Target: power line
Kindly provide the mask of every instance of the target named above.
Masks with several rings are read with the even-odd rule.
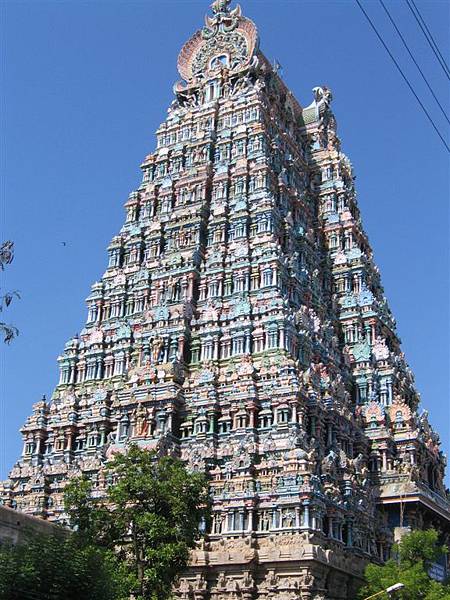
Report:
[[[386,44],[372,21],[367,13],[364,9],[360,1],[361,0],[356,0],[356,2],[368,21],[378,38],[381,43],[389,55],[391,59],[400,73],[402,77],[408,86],[411,92],[414,96],[436,132],[439,137],[447,150],[450,154],[450,148],[422,102],[416,93],[414,89],[398,63]]]
[[[422,32],[436,57],[444,72],[448,79],[450,80],[450,69],[447,64],[442,54],[419,10],[413,0],[406,0],[408,6],[419,26]]]
[[[433,97],[438,105],[446,120],[450,126],[450,121],[444,109],[438,99],[429,82],[426,77],[421,68],[415,59],[408,45],[390,13],[383,0],[379,0],[383,8],[404,45],[410,57],[414,63],[422,77],[428,88]]]

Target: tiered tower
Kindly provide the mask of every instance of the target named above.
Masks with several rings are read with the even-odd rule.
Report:
[[[328,88],[315,87],[313,104],[303,109],[259,49],[256,26],[226,0],[218,0],[212,4],[213,15],[182,49],[177,65],[183,81],[177,84],[167,118],[157,131],[157,149],[142,162],[143,182],[126,203],[126,223],[108,247],[109,266],[88,297],[88,320],[80,335],[70,340],[59,358],[60,379],[50,403],[39,401],[22,430],[25,450],[2,489],[4,503],[51,520],[63,520],[62,491],[70,476],[83,472],[92,478],[98,495],[105,490],[102,467],[113,453],[125,451],[129,443],[181,456],[191,468],[209,472],[214,503],[212,529],[192,556],[190,572],[180,580],[176,594],[181,600],[262,599],[353,599],[366,561],[386,559],[397,528],[435,525],[448,540],[450,512],[443,481],[445,461],[426,416],[417,417],[418,395],[402,353],[358,211],[351,164],[341,151]]]

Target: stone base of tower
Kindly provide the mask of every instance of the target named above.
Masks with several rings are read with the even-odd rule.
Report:
[[[338,543],[318,544],[317,537],[305,532],[261,537],[254,535],[238,538],[226,538],[204,542],[192,555],[190,568],[181,578],[175,590],[175,597],[181,600],[354,600],[362,583],[363,573],[367,560],[355,551],[345,549]]]

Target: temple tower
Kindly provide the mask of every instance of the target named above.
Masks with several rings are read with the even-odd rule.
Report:
[[[65,521],[61,496],[67,479],[81,472],[92,478],[98,494],[104,492],[103,464],[116,452],[124,452],[130,443],[183,457],[190,468],[208,471],[214,500],[212,529],[192,556],[190,571],[181,579],[176,591],[178,599],[321,600],[354,599],[366,561],[387,559],[394,536],[408,527],[436,526],[448,540],[450,512],[443,480],[445,461],[426,415],[417,416],[418,397],[410,370],[405,361],[358,210],[351,164],[340,148],[330,89],[314,87],[312,104],[302,108],[259,48],[257,27],[227,0],[215,0],[207,24],[184,45],[177,62],[182,81],[176,84],[168,116],[158,129],[156,150],[144,159],[142,184],[127,199],[125,224],[108,248],[108,267],[87,298],[88,320],[79,335],[68,341],[59,359],[60,379],[50,402],[39,401],[22,430],[25,450],[0,491],[4,503],[39,517]]]

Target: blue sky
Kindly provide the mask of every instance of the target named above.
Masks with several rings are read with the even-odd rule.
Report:
[[[6,317],[20,328],[20,336],[10,347],[1,347],[0,478],[4,478],[21,451],[19,428],[42,393],[49,397],[57,380],[56,358],[67,339],[82,328],[86,315],[84,300],[106,266],[106,245],[123,224],[123,202],[140,181],[139,163],[155,147],[154,131],[164,119],[172,97],[172,84],[177,80],[176,59],[183,42],[202,24],[209,3],[205,0],[13,1],[1,3],[2,66],[1,75],[2,102],[1,189],[2,197],[1,238],[15,240],[16,258],[3,277],[2,287],[21,290],[22,298],[9,309]],[[243,12],[258,24],[263,52],[283,65],[283,77],[303,106],[310,104],[314,85],[327,84],[332,90],[343,149],[355,166],[361,211],[408,361],[413,368],[423,404],[440,433],[445,451],[449,452],[449,184],[448,155],[353,1],[242,0]],[[448,85],[403,0],[386,1],[445,107],[449,108]],[[363,1],[443,131],[444,122],[377,1]],[[444,54],[448,56],[449,2],[416,0]]]

